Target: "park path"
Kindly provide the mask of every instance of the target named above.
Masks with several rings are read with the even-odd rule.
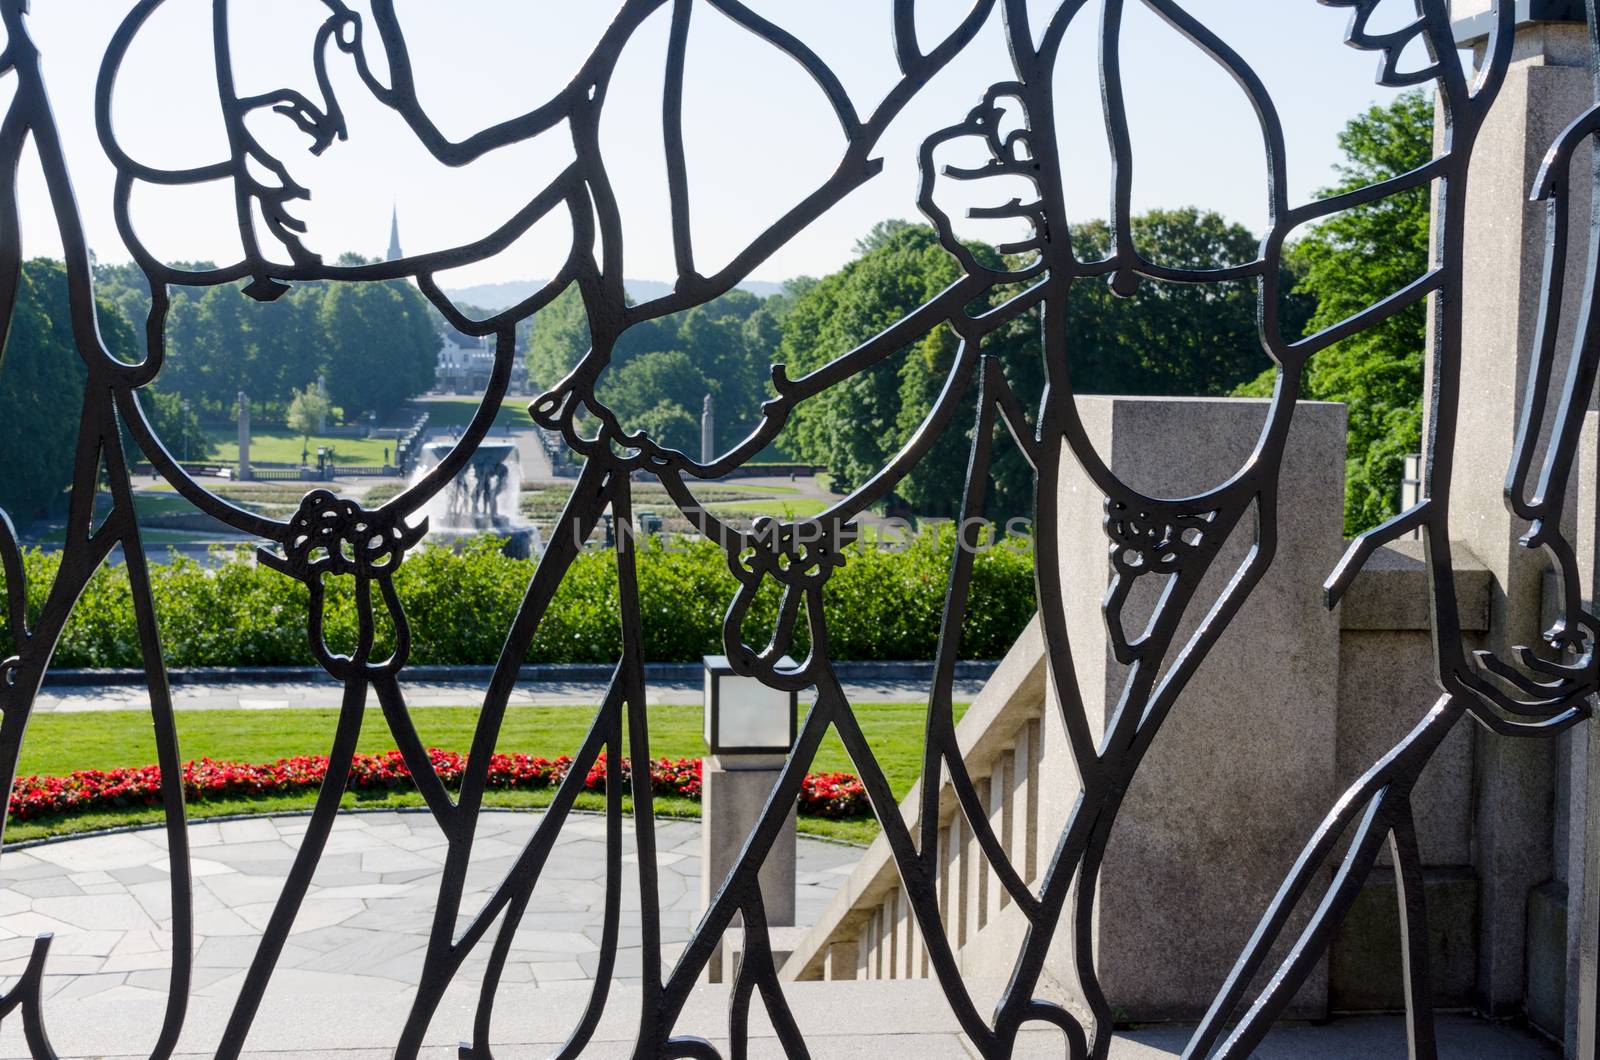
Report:
[[[5,853],[7,888],[0,910],[0,977],[21,974],[38,932],[56,933],[44,989],[51,1035],[61,1056],[98,1056],[135,1050],[155,1034],[171,968],[172,916],[165,832],[155,829],[63,840]],[[336,1002],[349,1024],[335,1030],[344,1043],[368,1045],[396,1040],[399,1013],[386,1011],[383,1003],[408,1001],[420,976],[446,851],[441,831],[426,813],[341,814],[270,984],[271,1002],[297,997]],[[196,941],[191,1007],[196,1018],[181,1047],[184,1052],[215,1052],[216,1015],[231,1006],[310,820],[305,815],[190,824]],[[506,985],[547,986],[592,980],[600,959],[605,897],[606,821],[599,815],[573,814],[563,825],[510,951],[503,980]],[[700,917],[700,823],[661,819],[655,828],[663,957],[671,964],[682,951]],[[478,821],[464,911],[483,906],[543,817],[542,813],[487,812]],[[820,915],[853,868],[860,849],[802,837],[797,841],[796,918],[804,926]],[[630,863],[622,874],[622,913],[614,975],[619,984],[636,983],[641,972],[640,898],[637,875]],[[462,995],[475,996],[490,947],[483,944],[461,969]],[[0,1056],[25,1055],[18,1018],[0,1032]],[[104,1022],[121,1005],[142,1016],[113,1029]],[[634,861],[633,823],[623,822],[623,840],[628,862]],[[447,1028],[456,1037],[470,1037],[468,1023]],[[256,1039],[274,1037],[270,1017]]]
[[[342,687],[330,680],[262,682],[179,684],[172,688],[174,707],[180,711],[234,709],[261,710],[306,708],[333,709],[341,705]],[[37,697],[35,713],[74,713],[149,709],[149,696],[140,684],[121,683],[98,685],[47,685]],[[593,706],[603,701],[607,683],[592,681],[541,681],[520,684],[509,698],[513,706]],[[417,708],[482,705],[485,684],[463,681],[409,681],[404,684],[408,706]],[[924,682],[863,681],[843,685],[851,703],[925,703],[928,689]],[[663,705],[701,705],[704,693],[701,682],[653,681],[648,686],[648,702]],[[957,682],[954,699],[958,702],[970,702],[983,686],[981,682]]]

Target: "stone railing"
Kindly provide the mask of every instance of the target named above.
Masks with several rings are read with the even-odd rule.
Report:
[[[989,811],[989,823],[1023,880],[1036,889],[1073,789],[1060,726],[1044,712],[1048,675],[1037,621],[1026,630],[956,728],[961,752]],[[1339,609],[1339,657],[1360,663],[1339,670],[1333,755],[1337,784],[1348,783],[1412,718],[1394,705],[1426,698],[1431,650],[1425,568],[1417,541],[1380,550]],[[1479,880],[1471,862],[1474,733],[1464,728],[1444,751],[1416,793],[1419,830],[1425,834],[1425,887],[1436,935],[1432,965],[1438,1000],[1447,1007],[1470,1007],[1479,954]],[[886,843],[881,837],[872,844],[825,914],[799,938],[783,974],[790,980],[928,978],[928,958]],[[939,799],[939,911],[964,976],[1002,977],[1027,925],[994,874],[946,782]],[[1336,936],[1317,996],[1308,1000],[1308,1011],[1394,1011],[1402,1005],[1399,969],[1393,966],[1396,910],[1393,880],[1377,873],[1359,900],[1355,913]],[[1493,581],[1484,567],[1467,565],[1460,572],[1460,604],[1464,627],[1477,636],[1488,631]],[[1144,1018],[1186,1015],[1186,999],[1148,997]],[[915,833],[921,797],[920,783],[901,803],[902,816]],[[1067,972],[1052,966],[1046,978],[1069,997]],[[1157,905],[1170,896],[1151,893],[1146,900]],[[1205,871],[1226,872],[1222,862]]]
[[[1295,422],[1282,484],[1278,559],[1188,687],[1129,792],[1102,869],[1095,946],[1101,981],[1128,1020],[1194,1019],[1203,1013],[1304,842],[1340,794],[1415,724],[1437,696],[1427,574],[1419,541],[1402,541],[1380,550],[1334,611],[1326,609],[1321,582],[1345,547],[1338,535],[1344,456],[1344,410],[1308,403]],[[1433,938],[1432,975],[1440,1008],[1483,1008],[1485,971],[1512,963],[1528,981],[1524,1010],[1553,1031],[1562,1024],[1560,990],[1538,990],[1565,958],[1564,915],[1552,878],[1551,764],[1523,776],[1517,798],[1486,809],[1479,793],[1490,782],[1492,737],[1465,725],[1449,737],[1413,794]],[[1021,637],[957,727],[959,746],[996,834],[1021,877],[1036,890],[1079,791],[1036,624]],[[1088,398],[1080,403],[1087,428],[1114,469],[1162,468],[1143,488],[1166,497],[1221,478],[1247,454],[1226,451],[1243,418],[1262,413],[1255,402]],[[885,840],[875,841],[825,914],[800,938],[782,972],[790,979],[922,978],[930,974],[926,951]],[[939,912],[963,977],[1005,978],[1028,925],[995,876],[947,784],[939,798]],[[1394,880],[1377,871],[1290,1011],[1298,1018],[1403,1008]],[[1121,677],[1098,604],[1109,574],[1097,493],[1080,482],[1061,485],[1061,549],[1078,691],[1098,732],[1118,706]],[[1464,632],[1485,646],[1492,642],[1503,595],[1491,570],[1465,544],[1455,547],[1458,601]],[[1069,1003],[1074,996],[1067,944],[1059,940],[1046,961],[1040,992]],[[1480,857],[1486,844],[1523,851],[1532,879],[1514,895],[1504,888],[1509,875]],[[922,794],[915,788],[900,807],[915,836]],[[1181,442],[1149,453],[1157,419]]]
[[[1044,756],[1042,718],[1046,682],[1042,635],[1036,619],[1023,633],[957,726],[960,751],[990,814],[991,825],[1024,880],[1034,881],[1040,859],[1040,768]],[[782,972],[787,979],[923,978],[928,975],[927,959],[886,842],[881,836],[873,842],[823,917],[805,934]],[[953,788],[945,784],[940,793],[939,899],[943,919],[957,952],[961,952],[1010,906],[960,811]],[[902,815],[913,825],[922,794],[919,782],[901,804]]]

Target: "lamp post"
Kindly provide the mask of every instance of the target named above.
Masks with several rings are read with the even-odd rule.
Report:
[[[703,658],[705,707],[702,734],[712,756],[786,756],[796,736],[798,697],[796,692],[771,688],[755,678],[738,675],[725,656],[707,656]],[[792,668],[796,664],[785,656],[781,667]]]
[[[798,692],[773,688],[755,678],[738,674],[725,656],[704,657],[704,736],[708,753],[702,764],[702,854],[701,893],[702,909],[707,908],[729,874],[776,786],[798,730]],[[793,805],[759,872],[758,879],[768,924],[773,929],[791,928],[795,921],[796,873],[796,817]],[[726,981],[724,947],[720,945],[706,965],[710,982]],[[793,945],[772,931],[774,958],[780,961]],[[729,932],[728,943],[739,947],[741,933]],[[796,668],[793,660],[784,657],[779,670]]]
[[[180,401],[183,414],[181,427],[183,436],[184,450],[184,463],[188,462],[190,458],[189,417],[191,410],[191,403],[189,399],[185,398]]]

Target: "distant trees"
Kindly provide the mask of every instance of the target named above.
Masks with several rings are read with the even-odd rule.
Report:
[[[384,416],[433,384],[440,340],[433,313],[421,292],[407,282],[397,280],[381,283],[331,284],[323,291],[317,309],[317,329],[324,344],[323,364],[318,367],[326,373],[329,399],[350,419],[370,411]]]
[[[804,290],[809,280],[790,283],[784,292],[765,299],[737,289],[707,304],[673,316],[641,322],[621,335],[596,391],[629,430],[647,430],[659,442],[698,457],[701,410],[705,394],[715,402],[715,434],[718,447],[729,447],[746,435],[759,419],[761,404],[771,392],[768,381],[782,333],[782,322],[794,301],[793,291]],[[530,377],[538,388],[547,389],[561,380],[590,349],[590,337],[580,295],[572,286],[530,320],[523,332]]]
[[[383,416],[432,385],[440,342],[438,317],[421,293],[407,282],[396,281],[347,284],[304,283],[273,303],[257,303],[229,284],[201,289],[175,288],[166,324],[167,356],[158,387],[182,393],[210,418],[228,417],[241,389],[268,418],[282,418],[294,388],[325,374],[330,402],[349,419],[371,411]],[[130,319],[144,321],[150,300],[141,274],[129,265],[97,268],[98,288]]]
[[[296,386],[325,373],[329,382],[325,399],[351,417],[370,411],[386,413],[431,385],[439,346],[436,316],[419,291],[405,282],[302,285],[274,304],[258,304],[232,286],[175,290],[166,323],[167,358],[158,381],[140,392],[140,401],[158,436],[176,457],[200,460],[210,455],[201,417],[231,418],[240,389],[268,418],[287,415]],[[25,264],[8,337],[0,361],[0,397],[9,413],[0,419],[0,451],[14,456],[0,480],[0,508],[23,521],[60,510],[70,476],[84,394],[85,366],[72,340],[64,267],[57,261],[36,258]],[[143,332],[151,301],[143,276],[133,265],[96,266],[100,331],[110,352],[132,363],[145,355]]]
[[[0,453],[7,454],[6,473],[0,476],[0,508],[23,522],[60,511],[65,504],[78,438],[87,370],[72,337],[65,269],[59,261],[32,258],[23,267],[9,333],[0,356],[0,400],[7,414],[0,418]],[[195,416],[176,393],[145,391],[140,394],[145,412],[174,453],[182,457],[187,439],[191,458],[200,459],[207,455],[206,441]],[[112,354],[131,362],[143,356],[132,328],[114,300],[101,299],[97,318],[102,339]]]
[[[0,476],[0,507],[17,519],[31,519],[59,506],[69,485],[84,396],[86,367],[73,345],[68,314],[65,270],[59,262],[33,258],[23,268],[9,333],[0,363],[0,398],[8,413],[0,418],[0,453],[6,454],[6,473]],[[116,308],[108,303],[102,309],[102,330],[114,351],[132,355],[131,335]]]
[[[814,283],[801,293],[784,319],[778,357],[795,377],[812,371],[872,337],[944,289],[961,274],[955,260],[942,248],[932,227],[888,220],[879,224],[857,245],[858,256],[841,270]],[[934,379],[950,363],[953,339],[941,328],[917,344],[803,403],[795,410],[792,430],[794,450],[803,459],[827,466],[837,490],[854,489],[888,461],[914,429],[914,409],[928,405],[939,384]],[[959,496],[959,478],[950,479],[944,461],[934,461],[935,467],[919,469],[916,482],[909,485],[915,500],[936,504],[929,514],[943,514]],[[992,249],[976,248],[992,264],[1000,264]]]
[[[171,454],[179,460],[204,461],[210,457],[212,446],[199,417],[190,403],[175,393],[147,390],[142,397],[142,407],[155,432]],[[130,439],[126,447],[130,461],[144,459]]]
[[[1145,281],[1131,298],[1118,298],[1104,282],[1078,282],[1071,291],[1066,327],[1074,388],[1083,393],[1187,396],[1224,395],[1271,366],[1258,335],[1258,293],[1255,281],[1188,284]],[[1256,260],[1260,241],[1258,234],[1213,212],[1189,208],[1152,210],[1132,218],[1133,241],[1144,258],[1169,267],[1216,269]],[[1104,258],[1112,251],[1112,233],[1107,222],[1095,220],[1072,226],[1073,251],[1082,261]],[[1297,336],[1313,305],[1297,295],[1283,308],[1290,333]],[[1296,286],[1291,273],[1285,286]]]
[[[1184,285],[1146,282],[1132,299],[1117,298],[1103,282],[1083,281],[1072,287],[1066,326],[1072,380],[1076,392],[1160,395],[1222,395],[1254,376],[1267,362],[1256,331],[1256,293],[1253,284]],[[796,375],[818,367],[878,333],[957,279],[957,266],[928,226],[895,221],[881,223],[859,245],[857,259],[803,291],[785,318],[779,356]],[[837,488],[853,489],[886,464],[914,433],[932,409],[956,355],[956,338],[942,326],[888,360],[805,403],[795,412],[795,445],[802,458],[827,466]],[[1255,259],[1258,240],[1250,231],[1213,213],[1190,209],[1152,211],[1134,218],[1134,236],[1144,255],[1167,264],[1214,269]],[[899,502],[920,515],[949,516],[957,513],[970,445],[970,428],[946,433],[896,491]],[[1028,314],[1003,327],[986,339],[983,351],[998,358],[1011,386],[1028,405],[1037,403],[1044,378],[1038,316]],[[990,516],[1006,517],[1029,510],[1032,474],[998,430],[990,486]],[[1074,250],[1089,261],[1110,253],[1110,231],[1103,221],[1073,225]],[[969,394],[955,422],[973,424],[976,394]],[[978,260],[999,265],[994,249],[973,245]],[[1310,308],[1299,302],[1289,310],[1303,318]]]

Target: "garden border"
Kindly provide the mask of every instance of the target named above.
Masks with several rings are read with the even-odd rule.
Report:
[[[322,667],[205,667],[169,669],[168,681],[173,686],[282,683],[334,683]],[[930,660],[861,660],[832,662],[832,669],[843,683],[879,681],[932,681],[935,663]],[[543,664],[529,663],[520,667],[519,682],[573,683],[610,681],[615,673],[614,665],[582,663]],[[48,671],[44,679],[44,687],[65,687],[141,685],[148,679],[143,671],[132,669],[64,669]],[[489,681],[495,668],[489,665],[420,665],[407,668],[407,678],[416,681],[452,682]],[[645,674],[647,681],[689,683],[701,681],[703,667],[698,663],[646,663]],[[997,660],[957,661],[954,676],[957,681],[986,681],[999,665]]]

